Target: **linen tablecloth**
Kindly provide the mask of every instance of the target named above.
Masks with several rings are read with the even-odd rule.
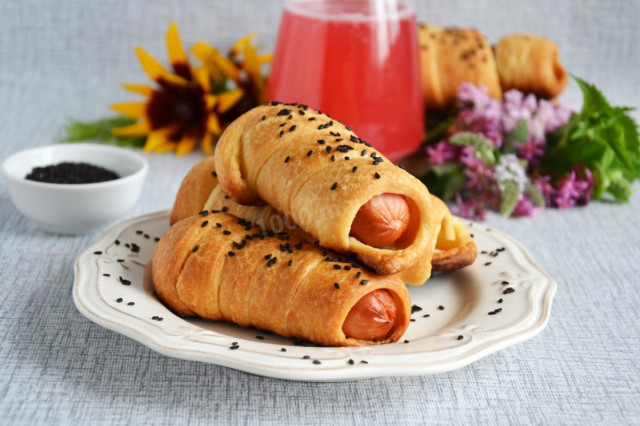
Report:
[[[101,234],[81,236],[56,236],[44,233],[14,210],[4,183],[0,187],[0,423],[9,424],[313,424],[374,424],[479,423],[502,424],[557,423],[561,424],[640,423],[640,318],[640,198],[637,194],[628,205],[594,203],[585,208],[545,211],[534,218],[514,220],[488,215],[487,224],[516,236],[559,283],[548,327],[537,337],[489,356],[455,372],[430,376],[382,378],[344,383],[304,383],[262,378],[218,366],[164,357],[134,341],[90,322],[75,309],[71,295],[74,259]],[[244,32],[260,31],[266,50],[273,47],[282,2],[250,1],[78,1],[1,1],[0,7],[0,160],[16,150],[56,142],[68,117],[92,119],[108,115],[107,104],[129,98],[117,87],[120,82],[145,82],[131,48],[139,43],[164,60],[163,36],[170,20],[178,23],[186,43],[206,39],[224,48]],[[525,31],[546,35],[557,42],[568,69],[600,86],[614,104],[636,106],[640,97],[640,36],[636,29],[640,2],[632,1],[474,1],[419,1],[419,19],[441,24],[471,25],[483,30],[492,42],[508,32]],[[201,156],[193,154],[182,157],[149,155],[150,170],[141,199],[129,217],[169,208],[182,176]],[[564,98],[579,106],[580,95],[572,83]]]

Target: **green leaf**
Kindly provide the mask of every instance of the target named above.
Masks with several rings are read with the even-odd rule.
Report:
[[[580,114],[583,118],[595,114],[597,115],[609,109],[610,105],[600,90],[593,85],[583,80],[572,74],[572,76],[579,86],[583,94],[583,106]]]
[[[504,138],[503,143],[501,150],[504,153],[515,153],[515,142],[523,143],[527,140],[529,131],[528,124],[527,120],[521,120],[518,124],[515,129]]]
[[[513,180],[507,180],[502,182],[501,181],[502,191],[502,200],[500,206],[500,212],[501,216],[506,217],[510,216],[515,208],[519,200],[521,195],[519,191],[518,183]]]
[[[426,133],[425,144],[428,145],[439,142],[444,139],[448,133],[454,121],[454,117],[449,116],[431,127],[428,124]]]
[[[621,176],[614,176],[610,177],[610,181],[607,188],[607,192],[613,195],[617,201],[628,202],[632,194],[632,189],[630,183],[626,179]]]
[[[431,166],[427,173],[419,178],[427,187],[430,193],[448,202],[453,199],[466,180],[463,169],[460,165],[452,164],[444,164],[440,165]]]
[[[122,137],[113,135],[110,130],[114,127],[123,127],[133,124],[138,120],[131,118],[119,116],[88,122],[84,122],[72,120],[65,126],[66,136],[59,141],[62,142],[69,142],[94,141],[109,144],[113,144],[121,146],[143,147],[146,140],[144,136],[138,137]]]
[[[489,165],[495,165],[497,162],[496,153],[493,145],[490,140],[481,134],[469,132],[459,132],[449,138],[449,142],[455,145],[462,146],[470,146],[474,148],[474,155],[479,159],[485,162]]]
[[[596,130],[595,132],[594,139],[606,144],[611,148],[620,162],[630,171],[635,175],[635,171],[631,162],[631,158],[627,150],[624,138],[624,130],[621,125],[614,123],[615,124]]]
[[[539,207],[544,207],[546,203],[545,199],[539,188],[537,186],[530,183],[526,183],[524,189],[524,193],[529,199],[533,204],[534,206]]]

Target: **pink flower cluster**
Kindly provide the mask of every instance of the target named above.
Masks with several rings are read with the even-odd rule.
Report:
[[[460,166],[463,172],[464,184],[456,196],[456,205],[453,209],[455,213],[465,217],[483,219],[487,206],[498,210],[503,199],[504,179],[516,181],[520,192],[512,216],[530,216],[541,210],[524,190],[524,186],[536,186],[544,198],[546,206],[562,208],[585,204],[590,201],[595,181],[586,167],[574,168],[568,175],[544,175],[539,167],[545,152],[547,135],[566,123],[574,111],[565,106],[514,90],[507,91],[502,102],[490,97],[486,87],[465,83],[459,87],[457,99],[457,112],[449,135],[445,139],[426,147],[429,164],[434,165],[452,164]],[[472,146],[458,146],[450,143],[447,139],[457,132],[470,132],[480,134],[490,141],[499,163],[489,164],[477,154]],[[510,135],[525,121],[527,129],[525,140],[509,142],[511,146],[507,148]]]

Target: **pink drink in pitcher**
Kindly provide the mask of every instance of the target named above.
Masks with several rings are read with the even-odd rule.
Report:
[[[285,5],[267,91],[267,100],[301,103],[319,109],[353,128],[355,132],[394,162],[418,148],[424,132],[422,94],[419,71],[417,29],[415,10],[407,2],[391,0],[289,0]]]

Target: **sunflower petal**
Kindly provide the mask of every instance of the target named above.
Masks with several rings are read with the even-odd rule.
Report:
[[[196,145],[197,141],[197,136],[194,134],[189,132],[185,132],[177,146],[176,151],[176,155],[181,156],[186,154],[192,151]]]
[[[203,90],[206,93],[210,92],[211,88],[211,82],[210,78],[209,73],[206,67],[201,67],[194,70],[194,74],[196,79]]]
[[[213,136],[210,132],[206,131],[202,139],[202,147],[205,154],[209,156],[213,155],[213,149],[212,145],[213,141]]]
[[[155,149],[156,153],[160,154],[176,150],[177,144],[172,142],[168,142],[163,145],[162,145]]]
[[[146,152],[152,152],[169,141],[169,134],[162,130],[161,130],[151,132],[147,138],[146,142],[143,149]]]
[[[263,54],[258,56],[258,61],[260,64],[261,65],[271,62],[273,58],[273,54],[271,53],[266,53],[268,54]]]
[[[223,113],[227,111],[231,108],[241,99],[244,94],[244,90],[239,88],[233,90],[222,93],[218,95],[218,100],[216,108],[218,113]]]
[[[200,59],[205,66],[217,69],[225,75],[232,79],[237,83],[241,81],[240,71],[236,65],[229,59],[224,56],[214,47],[205,42],[202,41],[195,44],[192,49],[194,55]]]
[[[231,54],[236,55],[244,52],[251,43],[251,40],[259,35],[258,33],[248,33],[237,40],[233,45],[231,49]]]
[[[124,83],[120,85],[124,89],[131,92],[139,94],[145,97],[149,97],[151,96],[153,92],[153,88],[151,86],[139,84],[132,84]]]
[[[145,115],[146,103],[144,102],[123,102],[121,103],[116,103],[111,105],[110,108],[114,110],[127,117],[134,118],[140,118]]]
[[[112,134],[118,136],[142,136],[148,134],[150,131],[150,125],[146,118],[131,125],[123,127],[115,127],[111,128]]]
[[[210,132],[215,135],[219,135],[221,132],[221,127],[218,118],[215,114],[210,114],[207,120],[207,128],[208,132]]]
[[[144,50],[140,47],[136,47],[135,50],[142,67],[146,74],[153,80],[157,82],[163,79],[170,82],[182,85],[188,85],[188,81],[182,77],[172,74],[159,62]]]
[[[204,98],[206,105],[207,110],[211,110],[217,103],[218,99],[216,95],[209,94],[205,94],[207,95],[204,95]]]
[[[166,36],[166,42],[169,59],[172,65],[181,64],[188,64],[188,59],[184,50],[179,34],[177,25],[173,21],[169,27]]]

